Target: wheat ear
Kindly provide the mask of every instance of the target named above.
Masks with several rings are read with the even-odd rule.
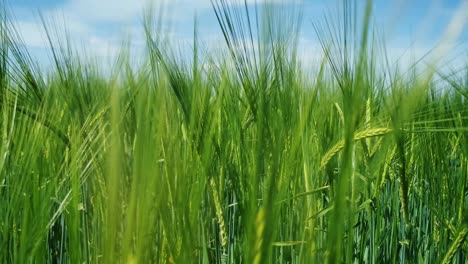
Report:
[[[367,138],[378,136],[381,136],[389,133],[393,130],[390,128],[374,128],[370,129],[367,129],[359,132],[354,135],[354,139],[355,141]],[[321,169],[323,169],[333,156],[335,156],[344,146],[344,140],[342,139],[331,148],[329,150],[323,157],[321,161]]]

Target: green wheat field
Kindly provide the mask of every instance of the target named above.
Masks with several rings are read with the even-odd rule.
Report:
[[[211,2],[224,40],[219,50],[206,51],[199,41],[196,17],[192,44],[181,53],[163,32],[160,18],[165,13],[145,12],[142,18],[146,41],[145,50],[137,66],[132,61],[133,55],[124,41],[114,63],[107,69],[95,61],[86,59],[49,24],[43,23],[49,39],[52,65],[46,69],[40,67],[25,47],[6,5],[2,3],[0,33],[0,263],[443,263],[468,263],[468,70],[467,66],[447,68],[437,58],[450,51],[445,44],[425,55],[434,63],[422,63],[416,58],[405,70],[390,63],[382,40],[373,24],[372,2],[343,1],[339,17],[330,15],[312,23],[305,29],[316,35],[321,45],[321,61],[315,65],[305,65],[298,54],[298,39],[301,22],[300,10],[284,10],[261,4],[255,8],[232,8],[226,0],[215,0]],[[462,10],[452,19],[457,26],[447,28],[443,39],[455,40],[467,17]]]

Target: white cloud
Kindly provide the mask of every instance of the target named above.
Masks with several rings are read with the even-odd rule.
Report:
[[[65,13],[72,16],[77,17],[86,22],[127,22],[139,16],[144,6],[146,1],[142,0],[135,0],[131,1],[127,0],[70,0],[63,5],[60,9]]]
[[[48,47],[48,43],[46,40],[45,35],[40,24],[35,22],[27,21],[20,21],[16,23],[15,24],[15,28],[20,35],[25,44],[30,48],[44,48]]]
[[[106,58],[112,59],[116,57],[119,51],[119,46],[114,43],[114,42],[107,39],[104,39],[97,36],[91,36],[87,41],[89,45],[88,47],[92,47],[91,49],[87,49],[92,51],[92,55],[99,56],[97,57],[108,59]]]
[[[69,16],[79,17],[81,20],[91,22],[129,22],[139,18],[145,8],[149,7],[151,1],[145,0],[68,0],[60,9]],[[171,11],[176,19],[187,18],[191,20],[195,11],[201,12],[211,9],[212,5],[210,0],[180,0],[166,1],[153,1],[153,6],[157,9],[164,7]],[[303,2],[300,0],[247,0],[247,4],[262,4],[268,2],[276,4],[282,3],[289,4]],[[240,5],[244,4],[244,0],[229,0],[226,2],[236,5]]]

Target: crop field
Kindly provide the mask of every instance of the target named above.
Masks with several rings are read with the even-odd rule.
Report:
[[[14,21],[3,2],[0,23],[0,263],[368,263],[468,263],[468,67],[445,67],[437,60],[451,49],[443,44],[424,56],[433,63],[422,63],[417,58],[405,69],[391,63],[373,22],[372,1],[343,1],[340,16],[328,15],[307,25],[320,42],[322,59],[315,65],[305,65],[297,51],[301,19],[300,10],[275,9],[273,5],[233,8],[224,0],[215,0],[211,3],[224,41],[217,51],[206,50],[199,40],[199,30],[195,21],[193,45],[180,52],[161,29],[160,13],[147,11],[142,17],[146,41],[140,65],[132,62],[133,55],[124,42],[113,65],[106,70],[96,61],[86,60],[49,24],[44,23],[49,40],[52,65],[46,69],[40,67],[23,43]],[[468,20],[464,9],[456,14],[442,39],[455,41]]]

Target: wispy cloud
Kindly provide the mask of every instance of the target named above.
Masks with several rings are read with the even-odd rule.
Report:
[[[106,22],[110,23],[114,22],[130,22],[140,15],[147,1],[143,0],[135,0],[131,1],[125,0],[69,0],[64,5],[59,7],[59,9],[68,15],[78,18],[84,22],[92,23],[99,22]]]
[[[49,45],[46,40],[45,35],[40,24],[36,22],[26,21],[19,21],[15,23],[15,28],[28,48],[45,48]]]
[[[149,6],[147,0],[67,0],[54,6],[50,6],[41,11],[53,27],[57,27],[59,32],[66,28],[74,45],[82,48],[92,55],[104,58],[112,58],[118,51],[120,44],[121,37],[128,36],[135,49],[142,49],[145,41],[141,24],[142,20],[143,10]],[[206,43],[205,48],[214,48],[221,45],[223,39],[212,11],[211,0],[167,0],[165,1],[153,1],[154,13],[156,17],[163,6],[165,23],[171,21],[173,25],[173,31],[165,33],[179,43],[191,43],[194,13],[198,13],[200,38],[201,43]],[[411,56],[402,56],[409,47],[417,58],[436,44],[434,42],[416,42],[418,37],[413,36],[407,28],[418,29],[417,25],[433,17],[451,17],[456,7],[445,5],[443,1],[436,1],[430,6],[428,14],[411,11],[413,18],[406,20],[400,16],[390,24],[394,26],[394,38],[390,34],[387,47],[388,51],[388,56],[395,60],[400,59],[400,63],[405,64]],[[301,34],[301,42],[299,53],[304,64],[315,64],[323,59],[323,53],[314,37],[314,33],[310,26],[310,22],[321,19],[321,14],[326,13],[333,4],[328,1],[286,0],[269,0],[275,4],[297,4],[304,3],[304,30]],[[22,14],[16,17],[16,25],[26,44],[31,50],[46,49],[48,45],[38,17],[32,18],[30,14],[25,15],[23,6]],[[388,25],[388,19],[390,15],[388,8],[379,8],[382,4],[377,3],[375,16],[378,23]],[[264,4],[267,0],[247,0],[247,4]],[[227,2],[237,5],[245,4],[245,0],[228,0]],[[431,29],[424,28],[421,32],[431,35]],[[400,21],[411,21],[415,23],[401,25]],[[331,1],[336,5],[336,1]]]

